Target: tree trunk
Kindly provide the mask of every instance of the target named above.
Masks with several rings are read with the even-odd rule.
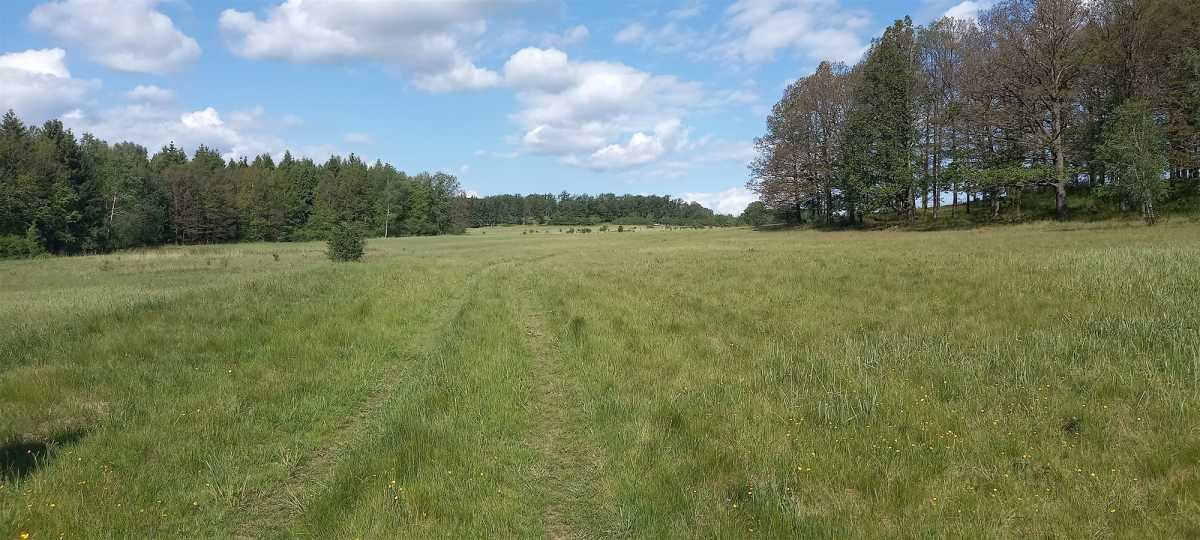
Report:
[[[942,133],[940,129],[935,132],[935,140],[933,148],[932,181],[933,213],[933,218],[936,222],[938,218],[940,209],[940,188],[939,184],[940,180],[941,164],[942,138]]]
[[[1055,156],[1055,197],[1056,219],[1063,222],[1068,218],[1067,205],[1065,145],[1063,139],[1063,133],[1060,107],[1055,107],[1052,115],[1054,132],[1053,149]]]
[[[1060,181],[1054,184],[1056,200],[1056,219],[1059,221],[1064,221],[1068,218],[1067,207],[1067,194],[1065,181]]]
[[[931,129],[930,122],[927,118],[924,136],[922,158],[922,172],[923,176],[922,181],[923,186],[922,193],[922,209],[924,213],[928,212],[929,206],[929,199],[930,160],[933,152],[931,144],[931,138],[930,131]]]

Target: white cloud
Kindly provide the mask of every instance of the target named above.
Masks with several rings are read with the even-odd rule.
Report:
[[[93,61],[114,69],[133,72],[161,73],[177,71],[200,56],[201,50],[196,41],[178,30],[168,16],[155,9],[159,0],[63,0],[44,4],[35,8],[29,16],[30,23],[34,28],[48,33],[61,40],[81,47]]]
[[[55,48],[0,54],[0,110],[11,109],[28,122],[35,122],[60,115],[81,105],[92,91],[100,86],[99,81],[89,81],[72,78],[65,62],[66,51]]]
[[[675,138],[687,136],[679,123],[688,110],[706,105],[707,96],[700,84],[682,81],[672,76],[655,75],[615,62],[573,61],[562,51],[554,49],[525,48],[511,56],[504,68],[506,83],[517,91],[520,109],[511,117],[524,131],[516,140],[523,152],[558,156],[563,163],[601,170],[633,166],[654,161],[668,151]]]
[[[680,197],[687,202],[696,202],[721,214],[740,215],[750,203],[758,199],[753,193],[743,187],[735,187],[717,192],[705,192],[685,193]]]
[[[459,0],[443,2],[381,2],[366,0],[349,0],[342,2],[288,0],[267,10],[263,19],[253,12],[226,9],[220,16],[220,27],[234,52],[247,58],[283,60],[302,63],[365,60],[377,61],[406,70],[414,76],[414,85],[429,92],[484,88],[499,84],[502,80],[495,72],[476,66],[464,51],[464,44],[479,38],[487,28],[485,16],[488,12],[507,3],[493,0]]]
[[[690,19],[703,11],[703,6],[692,3],[668,12],[664,24],[655,26],[642,22],[632,22],[613,36],[616,43],[637,45],[664,54],[682,56],[694,61],[722,60],[735,64],[759,64],[773,61],[780,53],[790,51],[814,62],[824,60],[854,62],[868,49],[866,36],[861,35],[870,25],[868,13],[862,10],[842,8],[837,0],[738,0],[725,9],[722,21],[715,27],[698,30],[688,24]]]
[[[0,69],[8,69],[20,71],[31,74],[49,76],[57,78],[71,78],[70,73],[65,63],[65,50],[54,48],[56,49],[28,50],[23,52],[0,55]]]
[[[534,88],[547,91],[559,91],[567,88],[576,82],[577,76],[573,73],[571,64],[566,53],[557,49],[545,49],[529,47],[522,49],[511,56],[504,66],[504,76],[509,85],[519,88]]]
[[[363,133],[352,132],[346,134],[344,138],[344,143],[351,145],[370,145],[374,143],[373,139],[370,135]]]
[[[976,18],[979,12],[984,10],[990,8],[993,2],[985,0],[980,1],[966,0],[946,10],[944,17],[963,19],[972,19]]]
[[[91,112],[77,111],[63,117],[64,123],[79,133],[88,132],[110,142],[129,141],[144,145],[152,152],[171,142],[190,151],[202,144],[221,152],[224,158],[229,159],[266,153],[277,155],[284,150],[283,140],[272,132],[261,106],[248,110],[231,111],[224,115],[212,106],[197,110],[180,109],[165,103],[138,103]]]
[[[419,75],[414,79],[414,84],[418,87],[429,92],[438,93],[449,92],[457,90],[473,90],[487,88],[498,85],[502,80],[499,74],[490,70],[477,67],[469,61],[463,60],[452,68],[446,71],[430,75],[425,74]]]
[[[174,91],[162,88],[155,85],[138,85],[127,93],[126,96],[133,100],[139,101],[158,102],[166,102],[174,99]]]
[[[852,62],[858,59],[868,47],[858,34],[869,21],[862,13],[842,8],[835,0],[738,0],[726,10],[728,32],[725,41],[715,49],[729,58],[752,63],[771,62],[780,51],[793,50],[814,61],[827,60]]]
[[[640,131],[632,134],[627,142],[610,144],[595,151],[584,160],[578,161],[573,156],[568,158],[569,163],[582,165],[597,170],[619,169],[651,162],[661,157],[679,137],[686,137],[686,133],[682,133],[679,119],[669,119],[659,123],[650,135]]]

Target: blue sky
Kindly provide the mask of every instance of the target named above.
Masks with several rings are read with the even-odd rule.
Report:
[[[948,13],[966,17],[987,1],[732,0],[622,1],[487,0],[62,0],[46,2],[10,0],[0,5],[0,108],[11,108],[29,122],[59,117],[78,133],[91,132],[108,141],[132,140],[155,150],[170,140],[189,148],[206,143],[231,156],[288,150],[322,160],[332,153],[384,160],[406,171],[441,170],[457,175],[465,188],[478,194],[570,192],[658,193],[695,200],[734,214],[753,198],[743,189],[754,137],[762,133],[765,115],[788,81],[808,73],[822,58],[854,62],[880,29],[908,13],[919,24]]]

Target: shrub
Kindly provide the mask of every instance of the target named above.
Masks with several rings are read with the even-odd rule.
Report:
[[[353,224],[343,223],[332,227],[328,242],[328,255],[331,260],[340,262],[345,261],[358,261],[363,258],[365,246],[365,236],[361,228]]]
[[[47,253],[39,241],[35,229],[31,226],[30,233],[25,236],[9,235],[0,235],[0,259],[12,259],[36,257]]]
[[[583,233],[590,233],[593,231],[589,228],[585,228],[587,227],[583,228],[579,228],[578,232]]]
[[[618,233],[623,233],[624,231],[624,226],[622,225],[618,225],[617,230]]]
[[[599,228],[599,232],[607,232],[608,230],[608,226],[606,225],[601,225]]]

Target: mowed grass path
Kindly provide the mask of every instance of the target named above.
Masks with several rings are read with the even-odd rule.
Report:
[[[1175,222],[1159,226],[1042,224],[958,232],[789,232],[645,230],[582,235],[495,228],[458,237],[371,240],[364,264],[325,262],[320,244],[185,247],[104,256],[0,263],[0,442],[7,470],[0,481],[0,537],[70,537],[713,537],[1048,536],[1183,537],[1200,535],[1200,224]]]

